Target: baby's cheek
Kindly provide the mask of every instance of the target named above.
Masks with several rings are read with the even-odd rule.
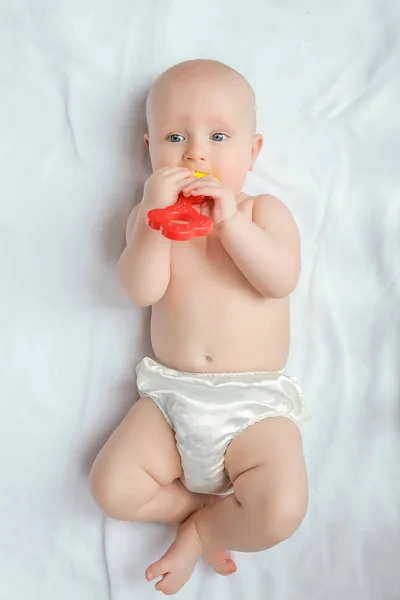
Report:
[[[247,170],[243,168],[243,165],[234,160],[230,164],[226,165],[221,174],[220,180],[228,187],[236,191],[240,191],[243,185],[247,172]]]
[[[217,177],[220,181],[226,184],[233,178],[236,166],[236,161],[233,159],[229,160],[227,157],[225,160],[221,160],[219,161],[216,169],[216,173],[211,174]]]
[[[180,159],[176,152],[173,148],[169,149],[169,147],[164,147],[158,150],[155,154],[154,159],[157,164],[157,168],[168,167],[176,167],[181,165]]]

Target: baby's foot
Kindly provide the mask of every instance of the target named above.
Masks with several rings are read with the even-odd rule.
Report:
[[[149,582],[157,578],[162,577],[161,581],[156,584],[155,588],[167,595],[171,595],[177,593],[186,583],[189,579],[196,565],[198,559],[203,553],[203,548],[197,534],[194,524],[193,517],[191,517],[182,524],[178,531],[176,539],[164,555],[159,560],[147,568],[145,576]]]
[[[204,551],[203,557],[206,563],[214,569],[219,574],[225,576],[233,574],[237,569],[236,563],[233,560],[229,552],[225,550],[209,549]],[[210,506],[224,499],[223,496],[214,495],[210,495],[207,500],[206,505]]]
[[[236,572],[237,568],[236,564],[231,557],[228,551],[224,550],[219,550],[211,549],[204,551],[203,557],[207,564],[213,568],[217,573],[221,575],[226,576],[230,575]]]

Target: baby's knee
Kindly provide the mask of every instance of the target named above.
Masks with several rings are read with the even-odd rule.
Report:
[[[94,465],[89,476],[89,484],[92,495],[97,505],[101,510],[104,513],[111,518],[117,518],[116,513],[118,510],[119,501],[114,482],[103,469]]]
[[[135,515],[143,505],[144,501],[142,497],[143,494],[138,481],[133,478],[128,482],[123,480],[120,473],[115,472],[111,469],[105,468],[105,465],[98,465],[94,464],[89,477],[90,490],[97,505],[105,515],[113,519],[122,520],[126,520],[127,515],[131,521],[137,520]]]
[[[256,480],[258,485],[238,486],[236,496],[246,514],[249,526],[260,550],[268,549],[282,542],[291,536],[301,524],[306,514],[308,506],[308,491],[306,486],[302,489],[280,486],[273,487],[265,484],[262,477]]]
[[[308,494],[294,494],[285,495],[275,494],[271,497],[266,497],[260,509],[259,522],[260,532],[263,538],[266,549],[282,542],[292,536],[304,519],[308,508]]]

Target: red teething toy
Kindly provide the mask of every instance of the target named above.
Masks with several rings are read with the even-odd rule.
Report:
[[[148,212],[147,217],[148,226],[156,230],[160,230],[162,234],[169,239],[176,241],[186,241],[195,237],[206,236],[210,234],[213,228],[213,222],[211,218],[201,214],[193,208],[192,204],[201,204],[205,200],[205,196],[192,196],[187,198],[180,194],[176,203],[166,208],[154,209]],[[200,178],[205,176],[205,173],[195,172],[194,176]]]
[[[204,196],[193,196],[186,198],[182,195],[180,195],[177,202],[173,205],[166,208],[154,209],[148,212],[147,217],[149,226],[156,230],[160,230],[162,234],[169,239],[176,241],[186,241],[195,237],[206,236],[211,233],[213,226],[213,222],[211,218],[201,214],[193,208],[192,204],[201,204],[205,198]]]

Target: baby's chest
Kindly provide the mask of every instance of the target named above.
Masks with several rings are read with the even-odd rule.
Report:
[[[214,232],[211,235],[194,239],[186,242],[174,242],[172,247],[171,260],[171,279],[177,283],[191,283],[193,287],[206,285],[216,291],[217,288],[223,289],[227,288],[232,291],[254,291],[248,282],[239,270],[221,243],[218,234]],[[251,220],[251,203],[247,201],[240,206],[241,211]]]
[[[188,277],[192,276],[211,277],[217,273],[227,269],[232,269],[234,265],[224,249],[218,239],[212,239],[210,235],[209,238],[199,238],[185,242],[174,242],[171,254],[171,272],[174,277]]]
[[[179,248],[174,248],[171,257],[171,284],[178,286],[190,286],[191,291],[200,289],[204,292],[222,293],[227,289],[232,293],[245,291],[249,286],[247,281],[226,252],[218,239],[205,241],[200,239],[187,244],[182,242]]]

